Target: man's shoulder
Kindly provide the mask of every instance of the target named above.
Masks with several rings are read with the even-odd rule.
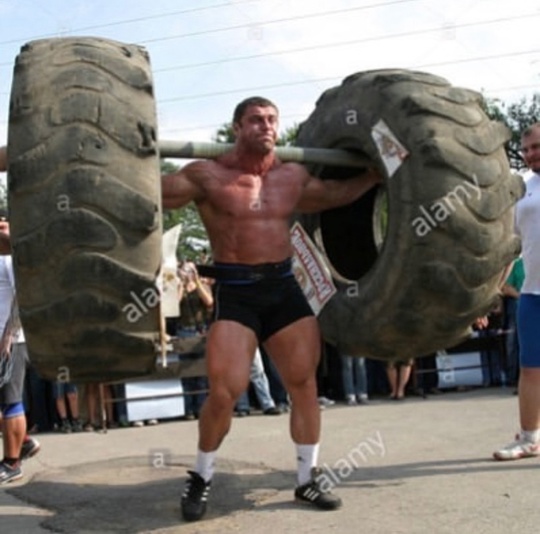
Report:
[[[307,169],[302,165],[298,163],[294,162],[282,162],[280,161],[276,167],[277,172],[288,177],[292,177],[304,180],[311,178],[311,177]]]
[[[182,168],[183,171],[190,172],[202,172],[207,171],[217,166],[215,160],[196,160],[189,163]]]
[[[224,170],[222,168],[215,160],[197,160],[191,162],[184,166],[181,170],[189,179],[201,182],[209,178],[214,177]]]

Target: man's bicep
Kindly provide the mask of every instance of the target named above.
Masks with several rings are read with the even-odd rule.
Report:
[[[328,188],[326,183],[319,178],[308,175],[306,176],[304,184],[299,202],[297,208],[299,212],[308,213],[320,211],[324,208],[326,196],[328,195]]]
[[[189,165],[184,168],[174,173],[169,174],[162,177],[162,195],[163,207],[167,209],[173,209],[181,207],[194,200],[199,199],[202,195],[202,188],[198,180],[197,168],[191,165]]]

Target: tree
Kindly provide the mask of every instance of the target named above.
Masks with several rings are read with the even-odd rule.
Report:
[[[491,119],[500,121],[507,125],[511,132],[511,138],[506,145],[506,151],[511,167],[518,170],[523,168],[524,164],[520,153],[521,139],[521,134],[527,127],[536,122],[540,122],[540,93],[536,93],[529,99],[525,97],[514,103],[508,104],[498,99],[485,99],[485,111]]]
[[[189,204],[177,210],[167,210],[163,212],[163,229],[165,231],[180,223],[182,224],[182,229],[177,250],[179,257],[195,261],[202,248],[208,248],[208,238],[207,234],[196,207],[194,203],[190,202]],[[167,174],[177,171],[180,167],[168,161],[161,161],[161,174]]]
[[[214,142],[221,143],[233,143],[235,138],[234,133],[231,122],[227,122],[222,124],[217,131],[215,135],[212,139]]]
[[[2,180],[1,182],[0,180],[0,209],[5,210],[7,210],[7,187],[6,182]]]
[[[292,127],[287,127],[284,132],[281,133],[278,139],[277,144],[280,146],[289,146],[294,145],[297,137],[300,126],[300,123],[294,123]]]

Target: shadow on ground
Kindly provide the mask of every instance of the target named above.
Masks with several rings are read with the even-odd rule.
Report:
[[[183,523],[179,510],[180,495],[186,475],[186,469],[193,464],[193,458],[175,458],[169,463],[157,467],[139,457],[97,462],[39,474],[26,484],[10,488],[8,492],[24,502],[49,510],[52,514],[41,522],[41,527],[66,534],[86,532],[115,533],[125,533],[145,532],[177,526]],[[211,502],[205,521],[231,515],[260,505],[283,489],[290,489],[294,481],[294,474],[274,471],[262,465],[222,460],[219,464],[210,498]]]
[[[193,456],[165,459],[156,457],[151,464],[146,457],[133,457],[97,462],[41,473],[26,484],[9,488],[8,492],[22,501],[49,511],[50,515],[44,515],[41,521],[42,528],[65,534],[98,533],[142,533],[171,529],[184,531],[183,526],[187,526],[180,517],[179,506],[180,495],[188,468],[193,465]],[[210,531],[223,532],[234,528],[234,515],[255,508],[268,511],[276,511],[295,507],[292,495],[295,473],[272,470],[265,465],[219,459],[207,515],[203,522],[198,524],[197,532]],[[419,477],[454,477],[488,472],[539,469],[538,465],[525,461],[518,463],[502,463],[484,458],[464,458],[458,459],[371,466],[364,464],[351,468],[334,469],[333,477],[339,487],[392,488],[399,492],[407,479]],[[275,497],[282,491],[285,497]]]

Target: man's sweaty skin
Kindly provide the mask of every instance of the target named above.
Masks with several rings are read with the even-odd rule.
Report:
[[[289,228],[290,217],[295,212],[307,213],[321,211],[353,202],[380,181],[380,176],[371,169],[358,177],[343,181],[321,180],[310,176],[304,167],[295,163],[283,163],[276,158],[273,151],[277,137],[277,111],[271,107],[252,106],[245,114],[240,125],[234,126],[237,137],[235,149],[214,161],[200,161],[189,164],[178,172],[164,177],[162,184],[164,208],[179,208],[193,199],[197,205],[203,222],[208,232],[215,262],[256,264],[271,262],[279,262],[292,255]]]
[[[164,208],[178,208],[194,200],[208,233],[215,262],[236,263],[252,265],[273,262],[281,262],[293,255],[288,223],[294,212],[316,212],[351,203],[381,181],[380,175],[370,169],[358,177],[343,181],[321,180],[309,175],[303,166],[293,163],[283,163],[275,157],[274,150],[278,129],[278,113],[275,107],[268,105],[250,105],[239,121],[233,124],[236,141],[233,150],[214,161],[197,161],[163,178],[162,187]],[[213,451],[217,448],[228,431],[235,399],[248,384],[250,363],[258,342],[254,333],[242,325],[231,321],[216,321],[211,326],[207,340],[207,363],[211,389],[201,415],[199,447],[204,451]],[[319,441],[320,417],[316,397],[314,376],[320,353],[318,324],[314,317],[307,317],[296,322],[270,338],[266,344],[291,395],[298,395],[292,412],[291,433],[295,443],[315,443]],[[304,342],[300,347],[293,338],[302,338]],[[292,360],[297,361],[294,370],[290,364]]]

